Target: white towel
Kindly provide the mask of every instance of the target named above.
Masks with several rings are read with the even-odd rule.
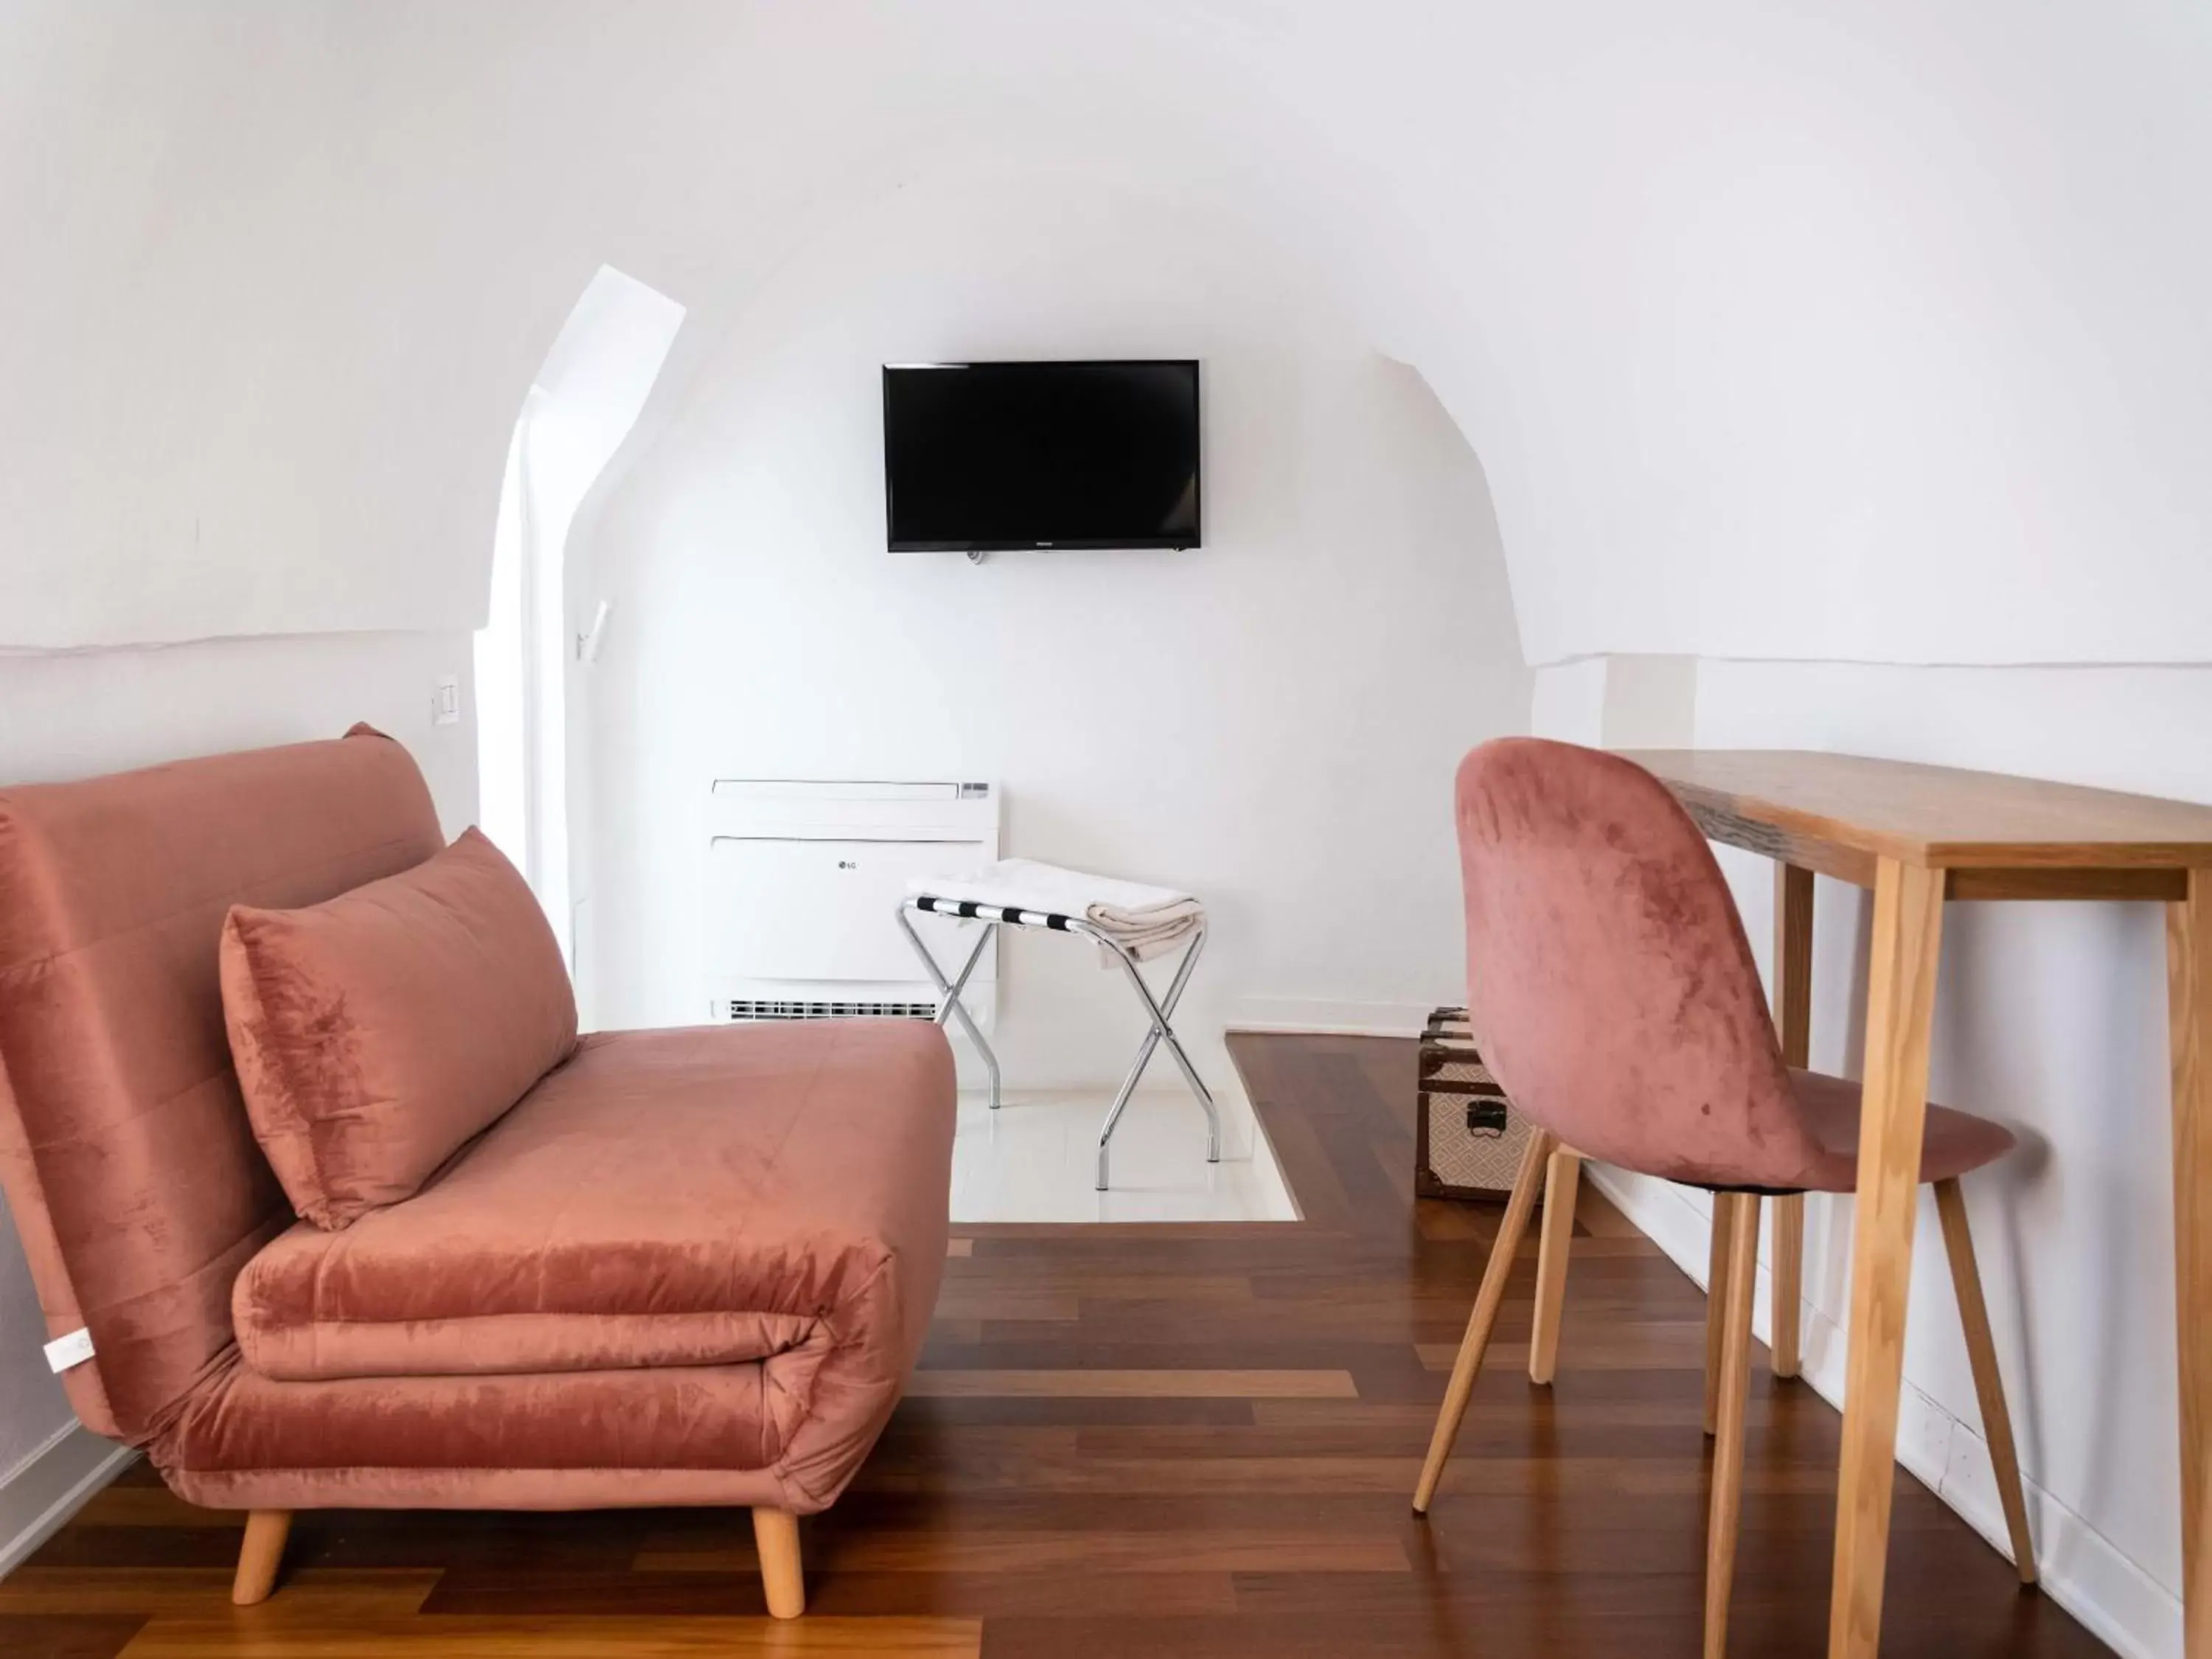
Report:
[[[1140,961],[1162,954],[1194,930],[1204,918],[1200,902],[1188,893],[1019,859],[1004,860],[965,876],[919,878],[908,883],[911,893],[1026,910],[1053,912],[1086,920]]]

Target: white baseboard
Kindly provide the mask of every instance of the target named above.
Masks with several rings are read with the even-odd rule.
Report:
[[[1225,1030],[1253,1032],[1298,1032],[1329,1035],[1419,1036],[1435,1005],[1271,998],[1245,998],[1232,1003],[1224,1024]]]
[[[72,1423],[28,1458],[0,1486],[0,1577],[13,1571],[136,1456],[136,1453]]]
[[[2183,1650],[2179,1599],[2078,1514],[2031,1480],[2023,1480],[2042,1589],[2100,1640],[2127,1659],[2180,1659]],[[2010,1550],[1987,1447],[1978,1425],[1960,1421],[1907,1379],[1900,1393],[1897,1462],[2009,1559]],[[1592,1182],[1694,1282],[1705,1287],[1710,1267],[1710,1213],[1682,1187],[1593,1163],[1584,1166]],[[1840,1411],[1845,1392],[1845,1333],[1825,1311],[1806,1300],[1801,1309],[1802,1380]],[[1771,1280],[1762,1255],[1754,1306],[1754,1333],[1762,1341],[1771,1339]]]

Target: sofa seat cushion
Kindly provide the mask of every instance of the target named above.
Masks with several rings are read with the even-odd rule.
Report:
[[[331,1233],[301,1224],[271,1242],[238,1277],[233,1311],[245,1364],[272,1381],[537,1374],[770,1362],[767,1384],[806,1407],[825,1357],[846,1382],[896,1395],[919,1347],[943,1270],[954,1115],[952,1060],[941,1031],[920,1022],[874,1020],[593,1034],[420,1194]]]
[[[195,1395],[175,1426],[153,1449],[167,1480],[198,1502],[204,1478],[268,1472],[319,1472],[374,1486],[378,1475],[397,1470],[439,1471],[458,1486],[471,1474],[596,1469],[752,1470],[769,1468],[778,1458],[794,1424],[779,1423],[769,1407],[763,1364],[483,1376],[390,1377],[304,1382],[274,1381],[237,1365]],[[348,1503],[342,1488],[325,1503]]]

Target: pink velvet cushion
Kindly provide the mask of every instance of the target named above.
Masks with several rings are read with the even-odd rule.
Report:
[[[944,1255],[954,1114],[952,1061],[943,1033],[927,1022],[860,1019],[592,1034],[428,1189],[337,1234],[298,1225],[264,1249],[237,1279],[233,1310],[246,1362],[267,1376],[289,1380],[725,1364],[848,1345],[882,1357],[870,1369],[900,1378],[927,1325]]]
[[[285,911],[234,906],[223,929],[220,967],[225,1018],[244,1098],[257,1137],[297,1212],[322,1228],[343,1229],[372,1210],[410,1197],[461,1146],[497,1119],[575,1046],[577,1013],[555,937],[525,882],[494,846],[473,828],[425,863],[309,908]]]

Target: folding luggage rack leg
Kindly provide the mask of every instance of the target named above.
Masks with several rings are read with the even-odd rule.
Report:
[[[1211,1094],[1194,1066],[1170,1022],[1206,940],[1206,927],[1201,921],[1185,950],[1164,998],[1157,1000],[1145,981],[1134,957],[1088,923],[1074,919],[1067,930],[1086,933],[1114,953],[1151,1017],[1152,1025],[1109,1112],[1099,1136],[1095,1186],[1099,1192],[1108,1190],[1109,1143],[1121,1115],[1160,1042],[1164,1040],[1206,1114],[1208,1129],[1207,1163],[1218,1163],[1221,1156],[1218,1109]]]
[[[1160,1042],[1164,1041],[1204,1111],[1208,1128],[1207,1163],[1221,1159],[1218,1107],[1172,1027],[1170,1018],[1188,984],[1206,937],[1206,928],[1201,921],[1185,949],[1164,997],[1155,997],[1132,953],[1085,919],[1051,913],[1024,911],[969,902],[915,896],[900,902],[897,919],[940,994],[936,1024],[957,1018],[982,1057],[989,1079],[989,1107],[995,1111],[1000,1104],[1000,1073],[996,1057],[960,997],[996,926],[1030,927],[1083,934],[1105,948],[1121,965],[1151,1019],[1151,1026],[1111,1105],[1099,1134],[1095,1184],[1097,1190],[1108,1191],[1109,1143],[1121,1117]],[[983,921],[984,929],[957,975],[949,979],[910,921],[909,910]]]
[[[950,1018],[957,1018],[981,1056],[988,1079],[988,1108],[998,1111],[1001,1103],[1001,1077],[995,1054],[961,1000],[961,994],[993,935],[996,922],[986,922],[957,976],[948,981],[935,958],[912,925],[908,911],[923,908],[920,901],[909,900],[901,902],[896,911],[898,921],[940,994],[934,1022],[942,1028]]]

